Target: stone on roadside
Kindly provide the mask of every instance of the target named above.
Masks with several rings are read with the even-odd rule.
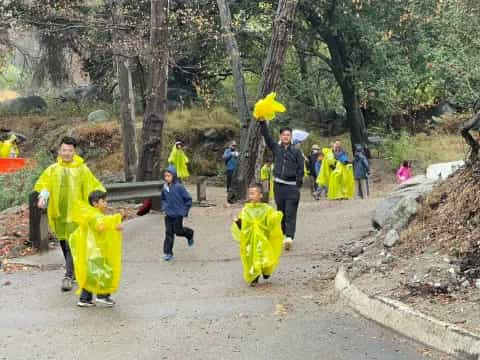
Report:
[[[389,248],[395,246],[400,239],[400,237],[398,233],[394,228],[387,233],[383,242],[384,246]]]
[[[88,116],[88,121],[94,123],[98,123],[110,121],[111,117],[111,114],[108,112],[104,110],[97,110],[93,112],[91,112]]]
[[[47,108],[47,104],[43,98],[39,96],[33,95],[31,96],[20,97],[1,103],[0,106],[0,110],[1,110],[7,113],[23,114],[32,113],[41,113],[45,112]]]
[[[364,250],[363,247],[364,246],[358,245],[348,251],[348,255],[354,258],[357,257],[363,253]]]

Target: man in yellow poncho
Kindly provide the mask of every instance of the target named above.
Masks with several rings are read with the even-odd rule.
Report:
[[[9,138],[9,139],[4,141],[0,141],[0,158],[17,158],[19,155],[19,151],[17,145],[17,136],[13,133]]]
[[[177,173],[177,177],[182,181],[188,178],[190,174],[189,173],[188,166],[189,160],[185,153],[183,149],[184,145],[183,141],[177,140],[174,145],[170,154],[168,160],[169,165],[173,165],[175,168]]]
[[[78,202],[73,213],[73,220],[79,225],[70,237],[69,242],[75,265],[75,274],[79,287],[77,293],[81,295],[77,306],[84,307],[95,306],[92,294],[96,294],[96,302],[110,307],[116,303],[109,296],[117,291],[121,275],[121,266],[122,218],[120,214],[106,215],[107,203],[105,192],[96,190],[89,195],[89,205]]]
[[[71,291],[74,271],[73,270],[73,262],[71,252],[67,241],[78,225],[73,222],[72,213],[75,203],[79,201],[87,202],[89,194],[95,190],[105,191],[104,187],[91,172],[84,162],[82,158],[75,154],[76,140],[70,137],[66,137],[62,139],[59,150],[59,156],[56,163],[48,167],[41,175],[34,188],[39,194],[38,207],[43,208],[48,208],[48,217],[50,229],[59,241],[65,258],[66,266],[66,273],[62,283],[61,291]]]
[[[232,233],[235,240],[239,241],[240,245],[240,255],[243,267],[243,276],[245,281],[252,286],[256,286],[261,275],[265,279],[269,278],[277,267],[282,250],[283,240],[283,234],[281,226],[281,222],[283,216],[281,212],[275,210],[267,204],[262,203],[263,189],[261,184],[256,184],[249,187],[248,192],[249,203],[245,205],[238,218],[232,225]]]

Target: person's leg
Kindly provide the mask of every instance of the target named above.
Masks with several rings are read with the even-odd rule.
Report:
[[[290,192],[288,197],[285,203],[285,210],[284,214],[285,222],[285,235],[293,240],[295,238],[296,228],[297,212],[299,204],[300,197],[300,193],[297,187],[291,186]]]
[[[227,182],[226,186],[227,188],[227,192],[229,192],[230,191],[233,177],[233,171],[227,170],[226,174],[227,180],[226,178]]]
[[[362,186],[361,181],[360,179],[355,179],[355,183],[357,192],[357,197],[359,198],[363,198]]]
[[[194,244],[192,242],[193,238],[194,232],[191,228],[183,226],[183,217],[177,217],[179,218],[175,218],[174,225],[174,231],[175,235],[187,238],[189,245],[190,246]]]
[[[70,248],[67,241],[65,240],[59,240],[60,244],[65,260],[66,271],[65,276],[70,278],[73,279],[73,271],[74,273],[73,264],[73,260]]]
[[[165,216],[165,231],[164,250],[164,254],[167,255],[173,255],[174,233],[174,223],[175,219],[168,216]]]
[[[360,182],[360,186],[362,193],[362,197],[363,199],[367,199],[369,194],[368,190],[367,179],[361,179]]]
[[[277,210],[283,213],[284,215],[281,224],[283,233],[285,234],[285,212],[286,202],[284,190],[284,185],[278,183],[274,183],[274,194],[276,206],[277,206]]]

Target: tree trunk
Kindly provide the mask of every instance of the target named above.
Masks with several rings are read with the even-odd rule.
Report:
[[[121,30],[121,26],[124,22],[124,18],[119,7],[122,3],[122,0],[118,1],[112,1],[112,20],[114,25],[121,25],[114,27],[112,35],[118,55],[114,56],[120,96],[120,113],[122,129],[122,136],[124,159],[124,172],[126,181],[134,181],[137,167],[137,154],[135,124],[135,100],[133,88],[131,69],[129,58],[129,49],[126,49],[120,44],[125,43],[128,35],[125,30]]]
[[[134,181],[137,167],[137,149],[136,142],[135,119],[135,99],[133,89],[132,77],[129,60],[128,59],[117,56],[116,62],[117,68],[117,73],[120,95],[120,113],[122,125],[122,137],[124,157],[124,165],[125,181]]]
[[[238,46],[235,36],[232,30],[232,23],[230,9],[227,0],[217,0],[224,39],[227,51],[230,57],[233,75],[235,84],[236,100],[240,117],[240,123],[241,127],[240,136],[240,148],[242,149],[245,141],[250,120],[250,113],[247,99],[247,95],[241,60],[240,52]]]
[[[262,74],[262,79],[257,98],[262,98],[271,92],[275,90],[280,81],[280,77],[285,58],[285,54],[289,43],[288,39],[291,34],[291,28],[297,4],[297,0],[280,0],[278,6],[272,31],[272,36],[267,57],[264,66]],[[246,190],[248,185],[259,171],[259,166],[263,160],[264,143],[261,137],[259,124],[255,121],[251,121],[249,125],[246,139],[243,148],[241,148],[240,165],[233,182],[232,194],[229,194],[229,200],[234,201],[244,199],[246,195]]]
[[[354,82],[352,71],[353,66],[350,61],[346,50],[346,46],[344,41],[340,35],[336,35],[325,31],[322,36],[329,50],[331,57],[330,65],[334,74],[336,80],[342,92],[343,102],[347,116],[347,124],[350,130],[352,148],[357,144],[366,145],[368,142],[368,135],[364,117],[361,109],[357,91]]]
[[[150,36],[151,58],[151,82],[147,96],[147,103],[143,121],[142,140],[142,148],[140,154],[140,158],[137,175],[137,181],[156,180],[160,175],[162,142],[163,138],[163,129],[166,118],[167,108],[168,64],[168,24],[169,0],[151,0],[151,31]]]

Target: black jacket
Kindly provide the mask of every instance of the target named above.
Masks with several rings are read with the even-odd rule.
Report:
[[[291,145],[285,148],[274,141],[264,120],[260,124],[261,132],[265,140],[266,144],[270,149],[272,151],[274,160],[274,177],[289,182],[296,182],[297,186],[301,186],[303,182],[305,161],[302,152]]]

